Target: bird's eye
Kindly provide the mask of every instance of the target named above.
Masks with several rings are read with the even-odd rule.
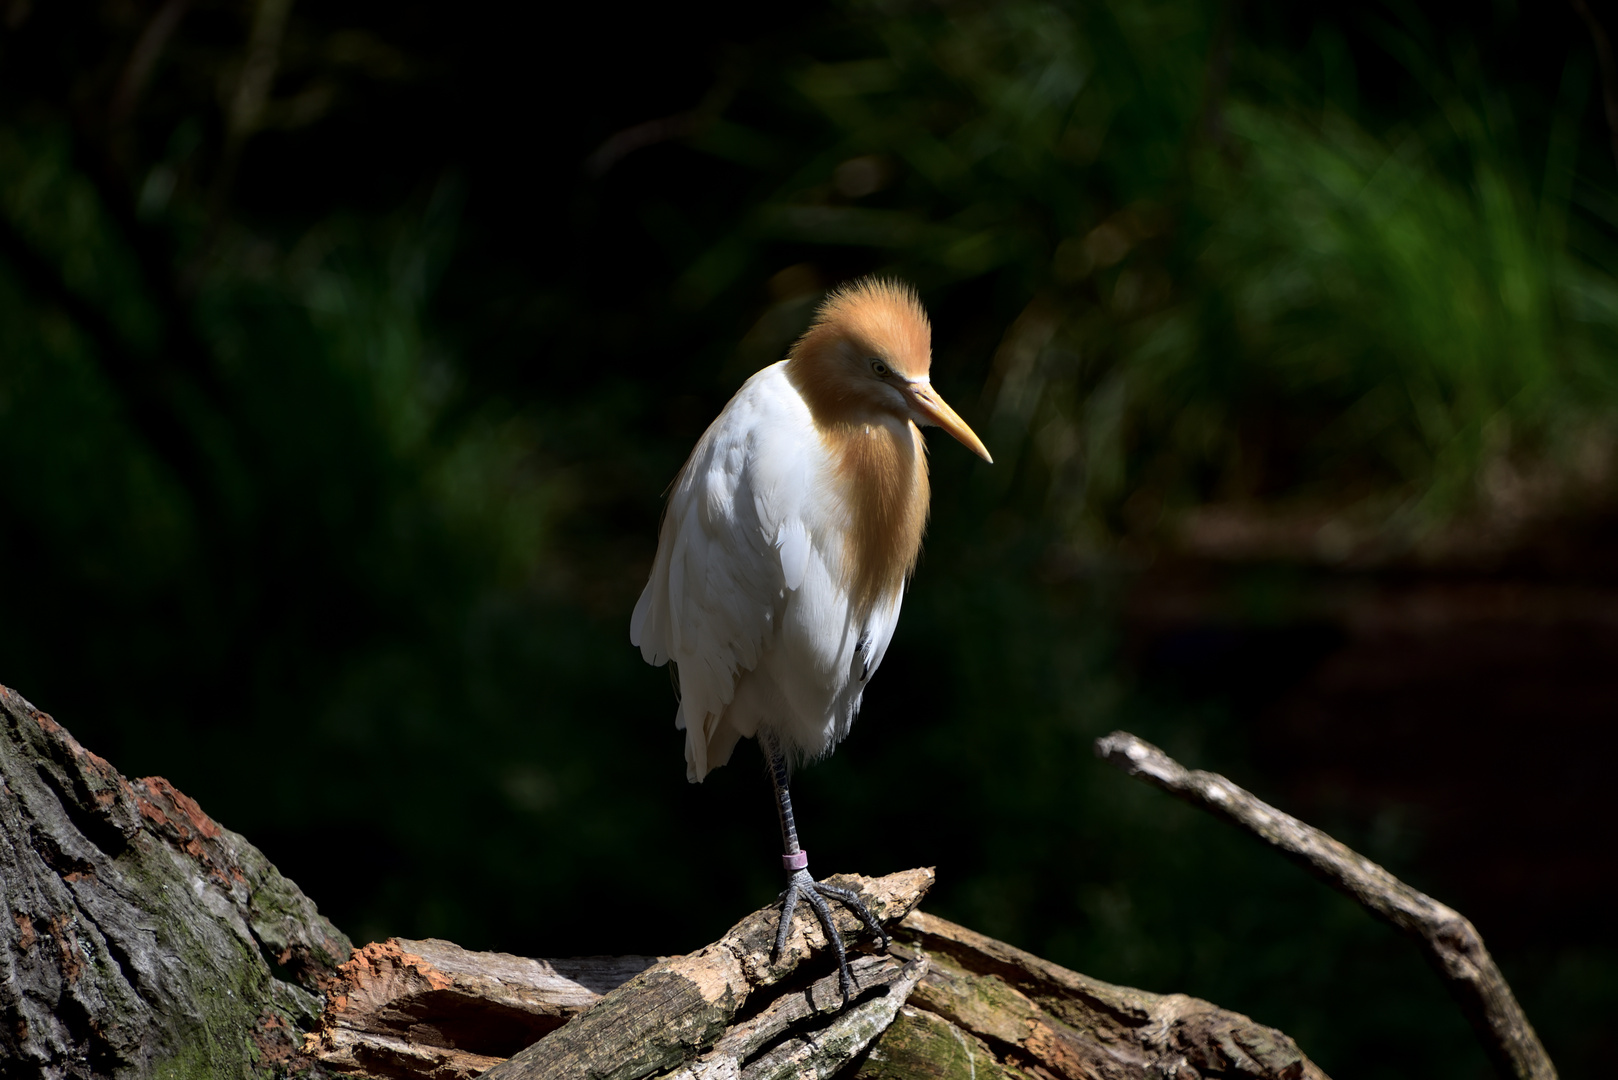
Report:
[[[880,378],[886,378],[890,373],[890,369],[880,360],[872,358],[870,362],[873,373]]]

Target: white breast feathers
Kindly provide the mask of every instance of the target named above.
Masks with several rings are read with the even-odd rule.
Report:
[[[850,510],[838,480],[834,457],[784,370],[785,362],[761,370],[744,385],[701,438],[671,491],[652,574],[631,618],[631,640],[650,664],[676,663],[681,697],[675,725],[686,732],[687,777],[695,782],[728,760],[739,738],[765,732],[775,737],[792,760],[815,759],[827,753],[849,732],[865,685],[880,664],[898,620],[903,584],[879,598],[864,618],[858,618],[848,582],[845,546]]]

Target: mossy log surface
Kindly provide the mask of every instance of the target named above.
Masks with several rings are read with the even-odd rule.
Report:
[[[10,1080],[127,1076],[181,1080],[275,1075],[302,1067],[297,1049],[322,1008],[316,982],[349,956],[352,944],[246,839],[217,825],[191,800],[159,776],[130,781],[16,693],[0,686],[0,891],[6,910],[0,925],[0,1073]]]
[[[1095,980],[919,910],[899,924],[897,952],[926,957],[930,967],[895,1024],[876,1044],[856,1076],[865,1080],[907,1080],[924,1077],[1058,1077],[1066,1080],[1224,1077],[1263,1080],[1325,1080],[1325,1074],[1282,1032],[1201,1000],[1180,994],[1157,994]],[[959,1050],[943,1051],[952,1042]]]
[[[876,951],[848,911],[833,909],[851,952],[856,993],[845,1003],[823,931],[810,912],[799,909],[781,958],[770,957],[780,913],[774,905],[746,916],[719,941],[686,956],[541,960],[464,950],[446,941],[394,939],[356,949],[248,841],[216,824],[192,801],[159,777],[130,781],[16,694],[0,687],[0,888],[8,915],[0,924],[0,1074],[9,1078],[367,1076],[397,1080],[576,1080],[769,1080],[810,1077],[861,1080],[1202,1077],[1305,1080],[1324,1076],[1281,1032],[1184,995],[1159,995],[1098,982],[916,909],[935,878],[931,869],[831,880],[856,891],[896,937],[889,952]]]

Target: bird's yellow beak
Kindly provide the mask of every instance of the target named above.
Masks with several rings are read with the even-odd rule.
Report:
[[[969,449],[989,463],[993,462],[991,455],[976,434],[936,392],[929,382],[913,382],[906,384],[915,410],[923,419],[922,423],[940,427]]]

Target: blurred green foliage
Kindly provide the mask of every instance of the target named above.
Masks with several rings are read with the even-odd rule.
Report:
[[[1495,462],[1571,475],[1606,464],[1618,376],[1611,192],[1587,44],[1561,39],[1554,95],[1486,76],[1469,30],[1428,28],[1413,8],[1318,17],[1194,1],[929,6],[867,2],[804,11],[727,51],[693,48],[690,101],[639,101],[654,78],[591,91],[579,58],[536,84],[501,39],[523,37],[491,9],[445,29],[414,9],[238,12],[202,5],[177,32],[130,121],[83,103],[122,100],[149,12],[109,7],[90,31],[44,11],[6,31],[0,154],[0,674],[130,774],[161,772],[267,851],[359,941],[400,933],[538,954],[687,950],[778,889],[766,782],[746,752],[699,788],[685,785],[666,675],[643,668],[624,632],[654,546],[659,494],[702,428],[747,373],[779,357],[829,283],[876,269],[915,280],[935,315],[938,382],[997,454],[991,470],[946,444],[934,448],[936,508],[926,558],[889,660],[849,744],[799,784],[800,818],[822,869],[940,866],[934,910],[1105,979],[1203,996],[1286,1029],[1334,1075],[1478,1076],[1485,1063],[1441,987],[1406,943],[1259,846],[1092,762],[1090,740],[1121,726],[1263,790],[1230,707],[1153,692],[1120,665],[1118,605],[1129,567],[1195,508],[1217,501],[1317,506],[1403,544],[1487,501]],[[1523,951],[1505,962],[1567,1073],[1594,1062],[1616,987],[1610,941],[1587,953]],[[249,100],[250,35],[282,50],[269,100]],[[1340,822],[1349,838],[1422,885],[1419,857]],[[532,114],[567,101],[548,134]],[[1382,85],[1361,94],[1366,55]]]
[[[1588,438],[1602,438],[1615,394],[1613,356],[1618,313],[1610,250],[1569,243],[1573,167],[1592,66],[1570,59],[1543,162],[1529,156],[1516,133],[1511,100],[1465,66],[1448,73],[1398,26],[1382,31],[1432,97],[1425,113],[1372,131],[1352,115],[1353,104],[1309,85],[1310,62],[1348,64],[1340,37],[1325,29],[1299,58],[1254,52],[1217,29],[1218,7],[1169,5],[1006,5],[887,18],[867,12],[871,56],[794,71],[793,86],[826,123],[815,158],[767,151],[769,136],[725,123],[695,145],[742,162],[781,161],[771,193],[688,270],[682,282],[695,297],[713,296],[757,264],[739,257],[749,240],[867,246],[935,292],[992,275],[1001,303],[1023,305],[1002,341],[989,383],[997,446],[1029,447],[1049,475],[1051,508],[1065,527],[1101,547],[1136,529],[1124,505],[1182,508],[1214,498],[1321,499],[1413,536],[1471,506],[1485,461],[1507,454],[1546,456],[1566,467]],[[1213,51],[1232,67],[1216,81],[1205,58]]]

